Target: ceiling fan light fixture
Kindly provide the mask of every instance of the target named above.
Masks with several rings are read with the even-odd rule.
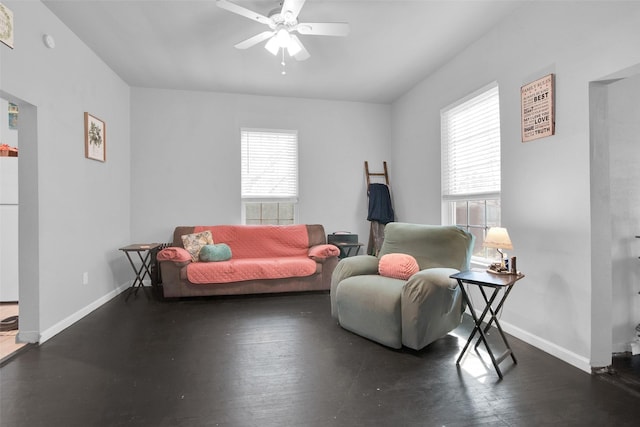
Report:
[[[288,52],[291,57],[292,57],[299,53],[302,49],[302,47],[299,41],[294,38],[290,38],[290,41],[287,47]]]
[[[275,56],[278,52],[280,48],[280,46],[276,37],[271,37],[265,45],[265,49]]]
[[[320,36],[347,36],[349,32],[349,24],[344,22],[332,22],[298,23],[298,17],[301,9],[305,3],[305,0],[280,0],[280,7],[273,10],[266,16],[246,8],[228,0],[216,0],[217,6],[228,11],[268,26],[270,30],[265,31],[234,45],[238,49],[247,49],[266,40],[265,47],[272,55],[277,56],[281,47],[283,58],[286,50],[289,55],[299,61],[304,61],[311,56],[296,34]]]
[[[277,32],[275,37],[277,40],[279,46],[283,48],[288,47],[291,42],[291,37],[288,31],[284,28],[280,28]]]

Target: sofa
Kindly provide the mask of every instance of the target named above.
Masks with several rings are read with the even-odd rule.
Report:
[[[332,315],[343,328],[386,346],[397,349],[404,346],[418,351],[453,330],[461,323],[465,305],[457,282],[448,276],[469,269],[474,239],[473,235],[455,226],[425,225],[393,222],[386,225],[384,241],[378,256],[364,255],[341,259],[332,275],[330,295]]]
[[[326,235],[322,225],[240,225],[180,226],[175,228],[171,245],[158,252],[157,257],[161,280],[162,293],[165,298],[174,298],[200,296],[254,294],[306,291],[329,291],[332,273],[338,261],[339,249],[333,245],[326,244]]]

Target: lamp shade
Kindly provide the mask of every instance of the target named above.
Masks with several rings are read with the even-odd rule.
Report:
[[[292,57],[298,54],[302,49],[302,47],[300,43],[297,38],[298,37],[290,37],[289,42],[287,46],[288,54]]]
[[[278,52],[280,48],[278,41],[276,37],[271,37],[268,41],[265,46],[266,51],[267,50],[275,56]]]
[[[483,245],[485,247],[501,249],[514,249],[510,239],[506,228],[498,227],[491,227],[488,232],[484,240]]]
[[[285,48],[288,47],[291,40],[291,37],[289,33],[286,29],[282,28],[280,28],[277,32],[275,37],[277,40],[279,47]]]

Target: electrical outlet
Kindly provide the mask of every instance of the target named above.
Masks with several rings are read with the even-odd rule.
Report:
[[[89,280],[88,276],[88,272],[84,272],[83,275],[82,281],[83,285],[87,285]]]

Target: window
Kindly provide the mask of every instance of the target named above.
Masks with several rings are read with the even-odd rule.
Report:
[[[441,110],[442,173],[442,201],[443,223],[458,225],[476,236],[476,241],[472,256],[494,260],[496,251],[483,248],[482,243],[489,227],[499,226],[501,221],[500,196],[501,189],[499,92],[497,83],[493,83]]]
[[[298,150],[297,131],[279,130],[241,129],[241,190],[243,222],[247,224],[271,224],[278,225],[295,223],[298,192]]]

